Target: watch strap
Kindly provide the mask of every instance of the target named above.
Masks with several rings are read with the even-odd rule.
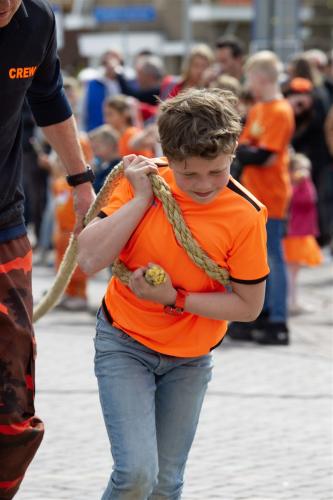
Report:
[[[87,182],[91,182],[92,183],[94,181],[95,177],[94,173],[90,166],[88,165],[85,172],[83,172],[76,174],[66,176],[66,180],[69,185],[73,187]]]
[[[177,293],[176,297],[175,306],[177,309],[181,309],[184,310],[185,302],[186,298],[188,294],[189,293],[182,289],[177,289]]]
[[[177,289],[177,293],[176,297],[175,304],[171,305],[167,305],[164,307],[164,311],[168,314],[175,316],[179,316],[184,314],[185,301],[187,296],[190,294],[186,291],[182,289]]]

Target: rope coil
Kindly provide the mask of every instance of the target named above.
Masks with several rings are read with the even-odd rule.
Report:
[[[173,228],[175,236],[178,242],[184,249],[191,260],[199,267],[205,271],[208,276],[225,286],[229,284],[229,275],[227,270],[221,267],[209,257],[204,250],[200,247],[187,226],[180,209],[168,185],[160,175],[156,174],[150,174],[149,177],[151,181],[154,194],[162,203],[166,216]],[[77,266],[77,241],[72,233],[70,240],[53,285],[34,310],[33,315],[33,322],[37,321],[51,309],[55,306],[66,288]],[[106,205],[111,194],[119,182],[124,172],[124,166],[122,161],[114,167],[107,177],[102,188],[87,213],[84,219],[84,227],[97,216],[102,207]],[[126,285],[128,285],[131,273],[124,263],[117,259],[112,266],[113,275],[119,279]]]

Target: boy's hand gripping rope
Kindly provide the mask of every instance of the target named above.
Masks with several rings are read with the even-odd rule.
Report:
[[[173,196],[169,187],[162,177],[156,174],[149,174],[155,197],[161,201],[166,215],[173,228],[175,236],[178,242],[184,249],[192,261],[199,267],[205,271],[208,276],[217,281],[223,285],[229,285],[229,275],[227,270],[221,267],[210,258],[195,240],[186,224],[179,207]],[[33,312],[33,321],[35,322],[55,306],[66,288],[76,267],[77,247],[77,241],[72,234],[66,251],[52,287],[42,299]],[[83,225],[87,225],[91,220],[95,218],[103,206],[107,205],[108,199],[123,175],[124,170],[123,161],[114,167],[106,179],[103,186],[98,195],[86,214]],[[131,272],[124,263],[117,259],[114,263],[112,268],[113,274],[125,284],[128,285]],[[158,275],[157,285],[161,279],[160,268],[152,273],[152,281],[146,278],[149,283],[154,284],[154,275]]]

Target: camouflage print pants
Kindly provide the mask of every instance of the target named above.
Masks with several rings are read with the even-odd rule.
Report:
[[[35,344],[32,322],[32,302],[31,273],[32,253],[28,238],[24,236],[5,243],[0,243],[0,500],[7,500],[13,498],[19,487],[29,464],[33,458],[43,438],[44,429],[42,421],[34,415],[34,380]]]

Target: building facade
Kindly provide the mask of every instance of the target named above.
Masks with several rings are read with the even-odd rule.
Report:
[[[59,21],[61,45],[60,54],[63,66],[73,73],[86,64],[96,65],[101,54],[109,48],[113,48],[122,52],[126,61],[130,62],[137,52],[143,49],[151,49],[166,60],[167,71],[178,73],[182,59],[193,43],[203,42],[213,46],[217,38],[222,35],[234,35],[241,38],[250,51],[266,48],[276,50],[284,60],[291,54],[303,48],[314,46],[329,51],[332,43],[333,0],[121,0],[54,0],[55,7]]]

